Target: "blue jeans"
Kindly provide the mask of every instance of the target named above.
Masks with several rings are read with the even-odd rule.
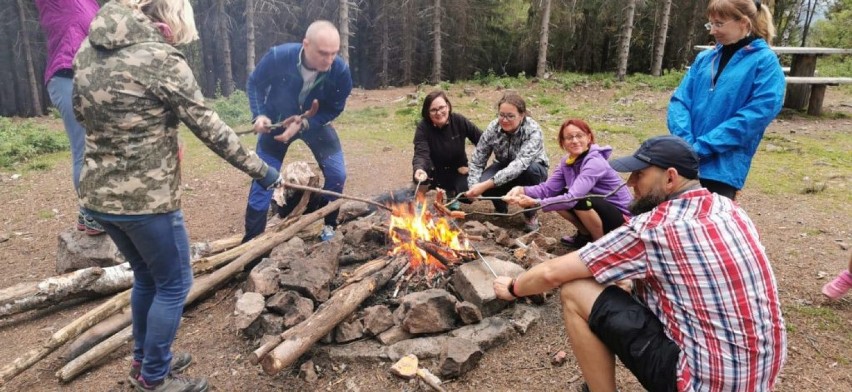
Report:
[[[344,157],[339,138],[334,128],[330,124],[318,129],[311,129],[301,133],[287,143],[276,141],[273,137],[284,132],[282,128],[276,129],[269,133],[259,135],[256,149],[258,156],[270,166],[280,169],[285,156],[290,145],[297,140],[302,139],[311,151],[319,165],[325,181],[322,189],[342,193],[346,179],[346,171]],[[264,189],[257,181],[253,181],[251,186],[246,210],[244,243],[265,231],[268,212],[273,191]],[[336,226],[337,212],[325,216],[325,225]],[[336,197],[324,196],[325,204],[336,199]]]
[[[172,358],[171,347],[178,329],[185,301],[192,284],[193,276],[190,264],[189,241],[181,210],[168,213],[136,216],[104,214],[87,210],[104,229],[130,264],[134,272],[134,281],[131,297],[132,326],[134,341],[133,359],[142,362],[141,375],[148,382],[158,382],[168,375]]]
[[[72,99],[73,85],[73,79],[65,77],[55,76],[47,82],[47,88],[51,102],[58,110],[61,115],[66,133],[67,133],[70,143],[72,158],[72,179],[75,190],[78,190],[79,186],[80,175],[84,161],[85,143],[85,130],[81,124],[77,121],[73,111]]]

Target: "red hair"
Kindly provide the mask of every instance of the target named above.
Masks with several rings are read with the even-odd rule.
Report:
[[[588,124],[584,121],[580,119],[573,118],[569,119],[562,123],[559,132],[557,136],[557,142],[561,149],[563,138],[563,132],[569,125],[573,125],[581,130],[589,136],[590,140],[590,144],[595,143],[595,138],[594,134]]]

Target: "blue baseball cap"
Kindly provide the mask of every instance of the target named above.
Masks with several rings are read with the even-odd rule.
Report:
[[[611,167],[619,172],[631,172],[638,171],[653,165],[665,169],[672,167],[676,169],[678,174],[688,179],[697,179],[699,170],[699,158],[690,145],[680,137],[666,135],[651,138],[643,142],[635,153],[631,156],[614,159],[610,161]]]

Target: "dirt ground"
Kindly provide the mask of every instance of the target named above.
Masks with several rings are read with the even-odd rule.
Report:
[[[820,287],[846,265],[852,240],[852,205],[833,205],[816,194],[769,196],[747,187],[738,198],[758,226],[776,272],[789,333],[788,358],[777,390],[782,391],[852,391],[852,296],[828,305],[819,293]],[[231,325],[235,291],[244,283],[236,279],[187,311],[173,349],[192,353],[196,361],[187,371],[192,376],[208,376],[214,391],[288,391],[292,390],[357,391],[419,391],[419,385],[398,379],[388,373],[390,364],[337,363],[322,367],[319,380],[309,384],[296,377],[297,369],[270,377],[248,362],[248,356],[258,345],[244,338]],[[0,244],[0,288],[26,281],[36,281],[54,275],[58,233],[72,226],[77,214],[70,179],[70,163],[63,159],[49,170],[28,172],[16,179],[13,172],[0,172],[0,205],[5,206],[0,222],[0,237],[10,237]],[[525,335],[486,353],[477,368],[457,380],[448,380],[445,386],[448,391],[567,391],[582,381],[574,359],[558,367],[550,366],[550,356],[560,350],[571,351],[561,323],[560,306],[552,297],[542,308],[542,319]],[[242,232],[242,220],[249,179],[221,160],[214,171],[199,164],[210,156],[198,157],[188,156],[184,171],[184,211],[192,243],[220,239]],[[410,172],[411,148],[400,149],[344,142],[349,176],[345,192],[361,197],[405,186]],[[12,380],[1,391],[49,391],[60,390],[127,391],[131,389],[125,380],[129,359],[129,346],[110,356],[105,363],[64,386],[52,375],[61,365],[56,352]],[[50,335],[96,305],[97,301],[0,320],[0,367],[47,340]],[[812,132],[852,132],[852,108],[848,97],[828,91],[825,105],[830,111],[846,113],[846,118],[809,119],[798,116],[772,123],[767,133],[794,139],[805,130]],[[378,91],[357,91],[350,100],[348,109],[381,105],[404,99],[411,87]],[[568,232],[568,225],[550,213],[542,217],[544,234],[555,236]],[[640,391],[642,387],[623,369],[618,370],[620,391]],[[600,92],[574,89],[578,100],[599,100]],[[671,92],[655,92],[645,94],[664,103]],[[851,188],[849,177],[838,179],[841,187]],[[521,217],[499,224],[521,226]],[[487,103],[497,92],[481,91]],[[59,121],[44,119],[55,127],[61,129]],[[426,365],[437,371],[435,362],[426,361]],[[487,208],[479,203],[467,208]],[[663,109],[653,115],[666,116]],[[305,235],[316,235],[317,227]]]

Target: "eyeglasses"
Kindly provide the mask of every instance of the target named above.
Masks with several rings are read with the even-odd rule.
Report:
[[[725,22],[709,22],[703,25],[709,32],[712,28],[718,29],[716,30],[721,29],[724,25],[734,20],[729,20]]]
[[[510,121],[511,121],[515,120],[518,116],[514,114],[508,113],[498,113],[498,117],[505,120]]]
[[[431,114],[437,114],[441,112],[444,112],[448,110],[448,106],[446,105],[444,105],[439,107],[430,109],[429,112]]]
[[[567,135],[562,138],[563,141],[582,140],[586,137],[586,133],[578,133],[580,134]]]

